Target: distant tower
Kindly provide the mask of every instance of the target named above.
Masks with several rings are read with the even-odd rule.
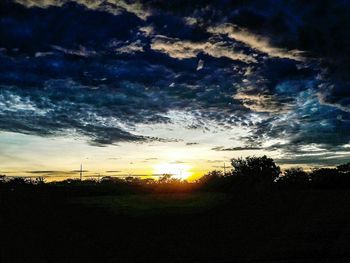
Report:
[[[224,175],[226,175],[226,166],[224,161],[224,166],[223,167],[224,171]]]
[[[82,181],[83,170],[82,169],[82,163],[80,166],[80,181]]]

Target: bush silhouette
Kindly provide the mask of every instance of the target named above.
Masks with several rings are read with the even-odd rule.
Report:
[[[207,190],[224,190],[222,189],[225,185],[226,181],[222,172],[217,170],[214,170],[209,172],[197,180],[197,184],[198,182],[202,187],[203,188]]]
[[[279,168],[272,159],[265,156],[259,157],[251,156],[253,157],[241,158],[235,158],[231,159],[232,171],[224,174],[220,171],[216,170],[209,172],[199,179],[198,182],[200,185],[201,189],[208,190],[231,191],[238,191],[253,187],[255,189],[263,189],[269,187],[278,177],[281,172]]]
[[[349,187],[350,185],[350,173],[345,171],[343,166],[341,170],[332,168],[325,168],[315,169],[311,172],[310,177],[311,182],[313,187],[332,188],[340,188]]]
[[[171,174],[163,174],[160,178],[159,176],[158,183],[170,183],[172,179],[173,179]]]
[[[281,172],[279,166],[277,166],[272,158],[269,158],[265,155],[261,157],[249,156],[244,159],[242,158],[237,158],[231,159],[231,163],[233,168],[232,175],[237,176],[242,176],[246,177],[249,182],[259,184],[259,183],[268,184],[272,183],[273,181],[277,179]]]
[[[5,182],[6,178],[6,175],[0,175],[0,183],[1,183]]]
[[[283,176],[279,178],[278,182],[281,183],[292,185],[298,185],[305,184],[309,183],[309,177],[308,173],[303,170],[302,168],[298,167],[296,168],[294,168],[286,169]]]
[[[29,185],[31,182],[28,180],[24,178],[20,177],[15,177],[13,178],[9,181],[9,183],[10,185],[15,186],[20,186]]]
[[[345,173],[350,173],[350,162],[348,162],[348,163],[337,166],[337,170],[340,172]]]

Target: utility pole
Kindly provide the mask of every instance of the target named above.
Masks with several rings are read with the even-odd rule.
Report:
[[[225,163],[224,161],[224,166],[223,167],[224,171],[224,175],[226,175],[226,168]]]
[[[82,181],[83,170],[82,169],[82,163],[80,166],[80,181]]]

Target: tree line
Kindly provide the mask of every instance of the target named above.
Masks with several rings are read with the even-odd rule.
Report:
[[[265,155],[259,157],[253,156],[249,156],[245,158],[235,158],[231,159],[231,170],[224,172],[217,170],[210,171],[196,181],[192,182],[175,178],[169,174],[165,174],[156,180],[151,178],[143,179],[135,177],[118,178],[108,177],[102,177],[100,181],[92,179],[81,181],[77,179],[68,179],[63,181],[46,183],[44,178],[40,177],[33,179],[29,179],[22,177],[9,178],[4,175],[0,175],[0,185],[15,188],[33,185],[40,186],[46,185],[69,188],[85,187],[95,188],[98,186],[107,189],[113,189],[118,188],[127,192],[134,191],[145,191],[145,189],[160,189],[164,191],[195,190],[194,189],[214,191],[232,191],[246,189],[266,190],[272,187],[324,187],[328,188],[333,187],[350,187],[350,162],[331,168],[314,168],[307,171],[300,167],[296,167],[284,170],[283,172],[273,159]]]
[[[295,167],[287,169],[282,172],[281,168],[275,163],[273,159],[265,156],[259,157],[251,156],[244,158],[237,158],[231,159],[232,170],[226,173],[216,170],[210,172],[199,179],[199,182],[209,189],[229,189],[233,187],[236,188],[240,186],[245,188],[250,187],[261,189],[266,189],[272,187],[324,187],[328,188],[333,187],[350,187],[350,162],[331,168],[312,168],[306,172],[302,167]]]

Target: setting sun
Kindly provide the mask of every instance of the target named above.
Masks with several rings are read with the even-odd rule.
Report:
[[[247,1],[115,0],[0,0],[0,263],[35,262],[165,262],[169,263],[214,262],[350,262],[350,226],[350,156],[350,0],[251,0]]]
[[[156,164],[154,167],[154,174],[157,175],[169,174],[173,175],[173,177],[180,179],[186,179],[192,175],[191,171],[190,173],[191,166],[189,165],[184,164],[180,163],[163,163],[161,164]]]

